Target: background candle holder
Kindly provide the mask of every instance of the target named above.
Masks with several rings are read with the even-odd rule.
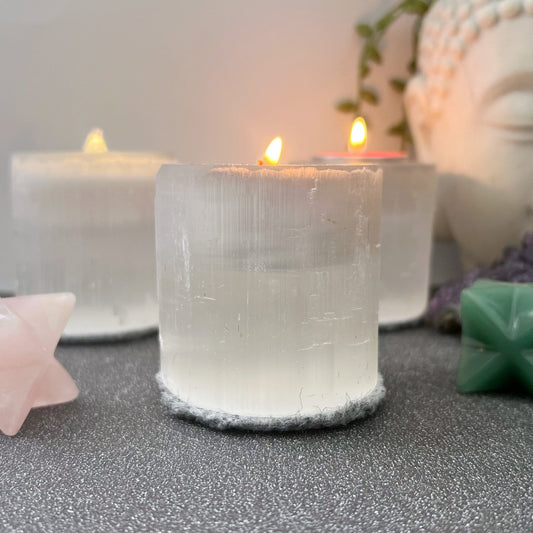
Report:
[[[379,316],[380,326],[394,326],[418,320],[426,310],[429,294],[433,221],[436,200],[437,178],[432,166],[410,161],[398,161],[390,160],[383,165],[383,205],[381,233],[382,245],[381,280]]]
[[[379,312],[379,325],[386,327],[392,327],[418,320],[424,313],[428,302],[430,278],[433,220],[435,210],[437,183],[437,179],[433,166],[398,157],[366,159],[354,155],[350,158],[346,152],[343,157],[320,155],[314,160],[332,164],[342,163],[354,165],[372,162],[379,163],[383,169],[383,184],[381,238],[381,282]]]
[[[156,235],[160,315],[161,365],[160,381],[166,403],[175,412],[220,428],[236,426],[257,429],[286,429],[346,423],[373,410],[383,394],[377,367],[377,313],[379,278],[379,232],[381,205],[381,170],[377,167],[227,167],[164,165],[158,176],[156,200]]]
[[[92,153],[67,153],[23,153],[12,156],[12,194],[17,286],[17,294],[48,293],[66,291],[74,292],[78,302],[61,338],[65,340],[93,340],[118,338],[154,331],[158,326],[154,248],[154,214],[155,176],[161,164],[172,160],[159,154],[126,152]]]

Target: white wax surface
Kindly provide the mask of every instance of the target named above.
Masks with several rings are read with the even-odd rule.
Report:
[[[171,159],[158,154],[117,152],[90,154],[80,153],[30,153],[14,155],[12,161],[12,189],[17,285],[17,294],[27,294],[72,291],[77,297],[76,306],[64,334],[70,338],[112,337],[157,327],[156,310],[157,306],[155,272],[154,215],[155,176],[159,167]]]
[[[377,384],[377,311],[379,272],[379,230],[381,181],[379,169],[334,170],[292,167],[260,168],[256,167],[218,168],[170,165],[161,169],[157,185],[156,218],[162,372],[165,383],[177,396],[197,406],[233,414],[256,416],[284,416],[313,414],[341,406],[370,392]]]

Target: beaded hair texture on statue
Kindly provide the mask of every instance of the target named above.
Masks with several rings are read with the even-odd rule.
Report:
[[[494,26],[503,20],[516,18],[525,15],[533,16],[533,0],[440,0],[435,3],[426,16],[421,30],[418,54],[419,75],[425,82],[430,111],[435,114],[439,112],[441,103],[448,89],[448,84],[457,66],[464,56],[469,45],[477,39],[482,31]]]

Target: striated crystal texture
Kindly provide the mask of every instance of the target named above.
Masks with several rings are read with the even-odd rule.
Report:
[[[62,366],[54,357],[55,348],[74,307],[75,299],[73,294],[56,294],[34,295],[0,299],[0,430],[9,436],[14,435],[19,431],[31,408],[67,402],[76,398],[79,391],[72,379]]]
[[[533,395],[533,284],[508,283],[485,280],[479,280],[471,287],[463,291],[461,297],[462,337],[461,357],[459,365],[457,387],[460,392],[475,392],[506,388],[520,382]]]
[[[165,165],[158,175],[156,202],[156,237],[160,314],[161,368],[165,385],[181,399],[196,406],[244,416],[272,416],[311,415],[343,405],[370,392],[377,384],[377,312],[379,285],[379,249],[381,198],[381,170],[375,168],[257,167],[222,167]]]
[[[385,326],[392,326],[418,319],[424,314],[428,300],[432,233],[437,181],[433,166],[404,161],[402,162],[388,162],[383,165],[383,191],[381,288],[379,311],[379,324]]]
[[[365,165],[372,161],[379,163],[383,170],[383,183],[381,237],[381,282],[379,312],[379,322],[381,326],[392,327],[415,321],[423,316],[428,301],[433,223],[436,200],[437,177],[433,166],[412,161],[397,157],[365,160],[365,152],[361,156],[345,153],[318,156],[316,161],[340,164]]]
[[[157,325],[157,310],[154,229],[155,176],[161,164],[170,160],[156,154],[110,152],[106,153],[31,153],[14,155],[12,162],[12,188],[17,284],[17,294],[26,294],[71,291],[76,295],[77,305],[62,338],[81,339],[113,338],[155,329]]]

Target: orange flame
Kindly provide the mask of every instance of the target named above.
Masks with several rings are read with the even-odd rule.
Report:
[[[271,165],[277,165],[281,156],[282,148],[283,143],[281,137],[277,137],[271,141],[271,142],[264,153],[263,159],[258,161],[258,165],[262,165],[266,164]]]
[[[355,152],[363,150],[366,146],[367,140],[367,128],[365,120],[361,117],[357,117],[352,124],[348,146],[349,151]]]

